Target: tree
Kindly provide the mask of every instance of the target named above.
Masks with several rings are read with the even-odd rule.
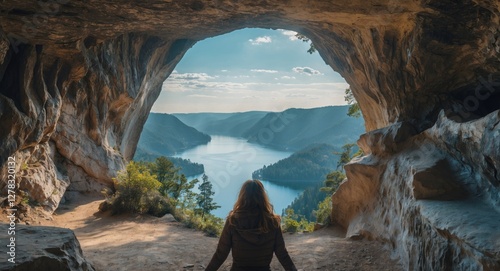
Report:
[[[150,169],[152,173],[156,175],[158,180],[161,184],[160,191],[163,195],[170,196],[175,189],[176,183],[176,179],[179,179],[178,173],[180,168],[176,168],[174,164],[167,158],[163,156],[156,158],[155,162],[150,165]]]
[[[345,174],[341,171],[337,170],[332,172],[328,174],[326,180],[324,180],[324,187],[321,187],[320,190],[328,193],[327,197],[331,196],[338,188],[341,182],[346,178]]]
[[[346,164],[355,157],[351,153],[353,147],[357,146],[357,145],[353,143],[349,143],[342,146],[343,152],[339,153],[334,153],[340,156],[339,160],[337,163],[337,169],[339,169],[340,168],[343,172],[343,166]]]
[[[200,194],[198,195],[198,199],[197,201],[198,205],[201,209],[203,218],[205,214],[208,214],[213,210],[220,208],[213,200],[212,196],[216,193],[212,191],[212,183],[208,181],[208,176],[204,174],[203,174],[202,178],[202,182],[199,186]]]
[[[353,117],[358,118],[362,116],[361,114],[361,110],[359,106],[359,105],[355,99],[351,89],[349,88],[345,90],[345,101],[350,105],[348,109],[347,115]]]
[[[310,54],[312,54],[316,52],[317,51],[313,43],[309,41],[311,40],[310,39],[304,35],[299,33],[298,32],[295,36],[298,38],[296,39],[302,40],[304,42],[310,43],[310,48],[306,51]]]
[[[192,190],[199,181],[198,179],[194,179],[188,182],[185,176],[181,174],[181,183],[183,183],[179,190],[179,198],[178,202],[179,202],[181,208],[187,208],[194,209],[195,205],[194,201],[197,194],[194,192]]]

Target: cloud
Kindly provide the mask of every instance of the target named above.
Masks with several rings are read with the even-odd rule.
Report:
[[[291,70],[297,73],[309,75],[321,75],[323,74],[319,71],[309,67],[295,67]]]
[[[187,97],[198,98],[218,98],[215,96],[210,95],[198,94],[190,94],[192,95],[187,95]]]
[[[281,31],[283,35],[287,36],[290,39],[288,40],[294,41],[299,39],[296,36],[297,32],[289,30],[279,30]]]
[[[170,76],[169,78],[171,79],[178,80],[198,80],[205,81],[211,79],[215,79],[215,77],[211,76],[210,76],[206,73],[182,73],[173,72]]]
[[[278,71],[276,70],[259,69],[252,69],[249,71],[253,72],[264,73],[278,73]]]
[[[224,69],[222,70],[220,71],[222,72],[228,72],[228,70]]]
[[[253,45],[260,45],[264,43],[271,43],[272,41],[271,37],[269,36],[261,36],[263,37],[258,37],[254,40],[255,39],[249,39],[249,42]]]
[[[296,77],[292,76],[282,76],[281,79],[289,80],[294,79],[296,79]]]

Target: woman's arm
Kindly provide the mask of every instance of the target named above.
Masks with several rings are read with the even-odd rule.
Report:
[[[277,231],[275,241],[275,246],[274,250],[275,254],[283,267],[284,267],[286,271],[297,271],[296,267],[295,266],[286,249],[281,229],[281,227],[280,227],[275,231]]]
[[[226,221],[220,237],[218,245],[216,251],[213,256],[205,271],[216,271],[223,264],[227,257],[230,251],[231,247],[231,236],[229,218]]]

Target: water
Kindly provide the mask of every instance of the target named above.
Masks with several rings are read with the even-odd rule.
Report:
[[[199,146],[185,151],[176,156],[203,164],[205,169],[205,173],[213,185],[214,193],[214,201],[222,207],[211,212],[220,218],[225,218],[235,202],[241,186],[246,180],[251,179],[252,172],[260,168],[264,165],[268,165],[276,162],[291,155],[291,152],[279,151],[271,149],[252,143],[248,143],[245,139],[241,139],[224,136],[212,136],[212,140],[208,144]],[[261,179],[276,213],[281,215],[282,210],[288,206],[303,190],[278,185]],[[196,176],[201,181],[201,176]]]

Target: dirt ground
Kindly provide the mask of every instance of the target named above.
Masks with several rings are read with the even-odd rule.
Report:
[[[129,215],[111,216],[106,214],[98,213],[98,205],[103,199],[97,196],[84,196],[80,195],[71,201],[61,205],[51,219],[42,220],[36,224],[68,228],[74,231],[80,243],[85,256],[98,271],[132,271],[143,270],[147,271],[172,270],[204,270],[216,248],[218,239],[206,236],[201,232],[184,227],[181,223],[175,221],[170,215],[160,218],[147,216]],[[310,233],[292,234],[285,233],[284,237],[287,248],[295,264],[299,270],[380,270],[404,270],[395,260],[391,259],[389,251],[379,242],[361,240],[357,241],[345,239],[342,231],[337,228],[331,227]],[[284,270],[275,257],[272,263],[272,270]],[[230,270],[231,262],[230,256],[219,270]]]

